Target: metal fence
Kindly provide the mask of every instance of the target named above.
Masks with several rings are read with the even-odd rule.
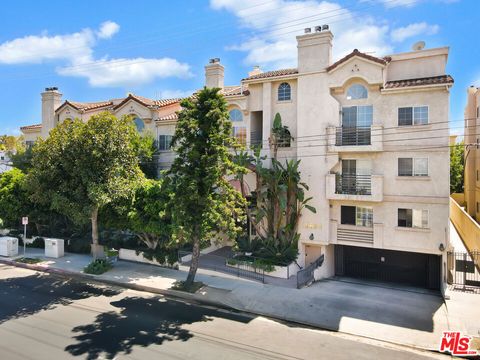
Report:
[[[297,289],[299,289],[313,282],[314,280],[314,270],[322,265],[324,261],[324,254],[322,254],[319,258],[303,269],[297,272]]]
[[[201,254],[198,267],[205,269],[221,272],[239,277],[256,280],[265,283],[265,271],[262,267],[258,266],[253,262],[234,259],[233,254],[226,256],[220,256],[212,254]],[[187,251],[178,251],[178,261],[180,265],[190,266],[192,253]]]
[[[336,127],[336,146],[350,146],[367,145],[371,145],[371,126],[365,126],[363,127]]]
[[[371,175],[363,175],[351,174],[353,175],[345,174],[335,174],[336,182],[336,193],[339,194],[364,195],[371,195],[371,186],[372,184]]]
[[[448,282],[454,285],[466,287],[480,287],[480,251],[475,251],[470,253],[462,252],[448,252],[448,267],[450,271]]]

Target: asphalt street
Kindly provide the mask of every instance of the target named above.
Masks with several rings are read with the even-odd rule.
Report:
[[[143,359],[374,359],[420,359],[449,358],[442,355],[419,351],[343,334],[311,329],[258,317],[186,303],[147,293],[79,282],[33,271],[0,265],[0,360],[31,359]]]

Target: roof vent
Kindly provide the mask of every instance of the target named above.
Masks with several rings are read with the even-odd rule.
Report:
[[[211,58],[209,61],[210,64],[218,63],[220,62],[220,58]]]
[[[325,24],[323,25],[322,26],[322,30],[325,30],[323,31],[328,30],[329,30],[329,25]]]
[[[315,32],[321,32],[322,28],[322,26],[315,26]]]
[[[45,88],[46,93],[47,92],[52,91],[58,91],[58,87],[49,87]]]
[[[305,34],[311,33],[311,28],[305,28],[304,31]]]

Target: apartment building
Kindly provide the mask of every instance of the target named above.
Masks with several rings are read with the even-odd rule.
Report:
[[[466,145],[465,150],[465,166],[464,189],[466,208],[467,213],[478,221],[480,220],[480,152],[478,146],[472,144],[480,144],[480,88],[472,86],[467,89],[467,102],[464,113],[465,124],[464,139]]]
[[[265,72],[255,67],[241,83],[240,91],[228,99],[235,131],[248,144],[261,143],[269,156],[268,141],[274,116],[278,112],[294,138],[290,147],[280,148],[279,158],[300,158],[302,177],[309,187],[316,213],[304,212],[300,224],[299,264],[306,266],[324,254],[325,262],[314,272],[317,279],[336,275],[397,282],[434,289],[443,289],[446,282],[446,250],[449,246],[448,222],[449,218],[449,137],[448,129],[449,91],[454,79],[445,73],[449,48],[422,49],[380,58],[355,50],[334,63],[332,59],[333,34],[324,26],[306,30],[305,34],[298,37],[298,67]],[[223,84],[223,67],[216,59],[206,66],[206,84]]]
[[[237,86],[224,86],[224,67],[218,58],[212,59],[205,67],[205,86],[221,88],[228,102],[234,135],[247,145],[261,144],[263,154],[270,158],[269,139],[274,117],[278,112],[294,139],[289,146],[279,148],[278,159],[299,159],[302,178],[309,186],[308,196],[312,196],[316,213],[304,212],[300,221],[299,263],[303,268],[323,255],[324,263],[314,271],[316,279],[334,276],[343,276],[401,283],[443,291],[446,283],[446,251],[449,247],[449,132],[448,128],[449,92],[454,80],[445,72],[449,48],[419,49],[380,58],[356,50],[335,62],[332,58],[333,36],[326,25],[304,30],[305,34],[298,36],[298,67],[262,72],[257,66]],[[52,127],[67,118],[78,117],[84,119],[99,111],[110,110],[116,115],[133,114],[139,130],[148,129],[155,134],[164,153],[163,165],[168,166],[174,155],[169,149],[169,138],[174,132],[176,111],[180,109],[178,99],[157,101],[130,95],[126,98],[97,103],[62,102],[60,93],[54,88],[42,92],[42,124],[21,128],[29,142],[37,136],[45,136]]]

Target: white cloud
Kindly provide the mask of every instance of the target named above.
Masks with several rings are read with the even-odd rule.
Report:
[[[419,35],[431,35],[436,34],[439,30],[439,25],[430,25],[425,22],[420,23],[412,23],[407,26],[394,29],[391,33],[392,40],[396,42],[401,42],[409,38]]]
[[[97,36],[102,39],[108,39],[110,38],[119,31],[120,27],[117,23],[111,21],[107,21],[103,23],[102,23],[100,28],[98,32],[97,31]]]
[[[130,59],[105,59],[97,60],[88,64],[79,64],[68,67],[58,68],[58,74],[68,76],[83,77],[87,78],[90,85],[96,87],[134,86],[151,82],[156,78],[176,77],[181,78],[186,78],[191,76],[189,65],[170,58],[152,59],[136,58]]]
[[[360,22],[356,14],[333,2],[310,0],[297,1],[289,0],[274,0],[266,3],[262,0],[246,0],[241,2],[234,0],[211,0],[210,4],[213,9],[229,11],[236,15],[240,21],[241,26],[254,31],[254,35],[235,45],[228,47],[228,49],[246,52],[245,64],[260,65],[266,67],[285,67],[296,66],[297,51],[295,35],[301,34],[304,28],[324,24],[330,24],[330,28],[335,35],[334,57],[338,58],[347,54],[355,48],[378,56],[391,52],[392,48],[388,42],[388,27],[368,16],[363,16]]]
[[[55,59],[67,60],[80,59],[90,57],[92,53],[92,47],[95,42],[95,37],[93,33],[90,29],[85,29],[81,31],[73,34],[49,36],[45,34],[37,36],[33,35],[27,36],[9,41],[0,44],[0,63],[9,64],[32,63],[40,63],[49,60],[57,60]]]
[[[109,39],[121,29],[119,25],[111,21],[105,21],[97,31],[88,28],[76,33],[63,35],[50,35],[46,33],[39,35],[31,35],[5,42],[0,45],[0,64],[25,64],[40,63],[48,61],[59,61],[65,63],[57,68],[57,73],[64,76],[86,77],[90,85],[96,87],[128,86],[145,84],[157,78],[175,77],[184,78],[191,76],[190,66],[168,57],[160,58],[127,58],[111,59],[106,56],[97,60],[93,55],[93,49],[99,39]]]

